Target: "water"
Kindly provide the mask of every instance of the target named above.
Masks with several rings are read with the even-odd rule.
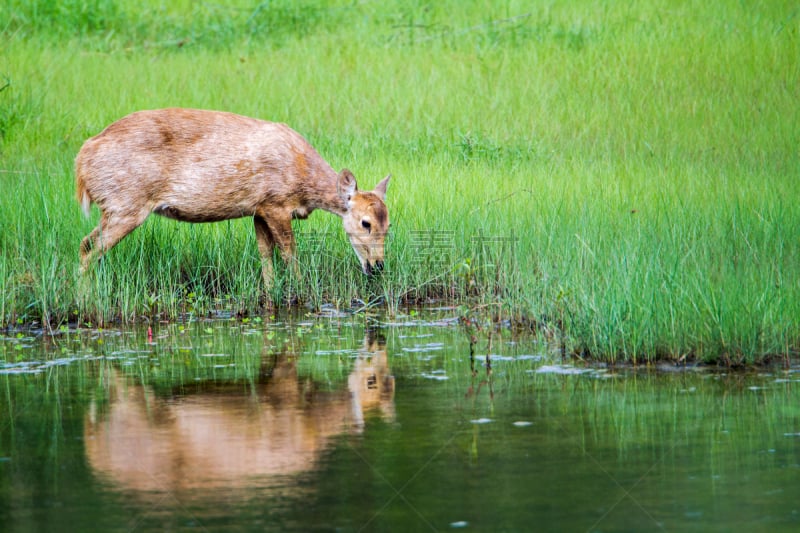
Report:
[[[594,369],[566,363],[535,342],[495,334],[487,366],[487,339],[482,340],[471,363],[465,334],[455,324],[454,311],[445,309],[428,314],[366,321],[365,317],[303,318],[266,323],[226,321],[163,325],[147,329],[65,331],[53,337],[10,334],[0,340],[0,524],[2,531],[150,531],[154,530],[249,531],[445,531],[449,530],[500,531],[545,530],[572,531],[797,531],[800,526],[800,368],[728,373],[694,370],[678,372]]]

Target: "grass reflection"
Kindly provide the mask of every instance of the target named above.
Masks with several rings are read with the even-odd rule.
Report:
[[[458,327],[420,318],[373,330],[362,317],[316,320],[280,317],[270,324],[235,321],[190,322],[132,330],[66,331],[51,339],[2,340],[9,353],[25,355],[0,365],[0,521],[12,529],[180,529],[190,524],[218,530],[234,524],[244,530],[377,529],[448,529],[453,522],[478,530],[589,529],[792,529],[800,518],[800,488],[795,481],[800,470],[800,368],[728,373],[699,369],[666,372],[628,367],[583,367],[560,359],[538,345],[497,332],[491,348],[479,342],[470,361],[470,341]]]

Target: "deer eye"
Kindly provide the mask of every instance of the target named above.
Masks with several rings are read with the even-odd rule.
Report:
[[[361,223],[362,227],[366,229],[369,232],[371,229],[371,223],[367,220],[365,219],[361,221]]]

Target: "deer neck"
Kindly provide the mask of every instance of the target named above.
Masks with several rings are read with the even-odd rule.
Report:
[[[325,171],[317,173],[317,178],[309,180],[306,195],[310,209],[321,209],[337,215],[341,217],[347,213],[348,207],[344,199],[340,196],[337,188],[338,180],[338,174],[332,168],[328,167]]]

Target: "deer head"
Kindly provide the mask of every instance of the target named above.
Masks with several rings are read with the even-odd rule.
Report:
[[[345,231],[361,264],[362,270],[365,274],[370,275],[383,269],[384,263],[384,241],[390,224],[388,212],[385,202],[386,191],[391,175],[386,176],[372,191],[359,191],[353,174],[348,169],[344,169],[338,174],[337,191],[346,208],[346,213],[342,216]]]

